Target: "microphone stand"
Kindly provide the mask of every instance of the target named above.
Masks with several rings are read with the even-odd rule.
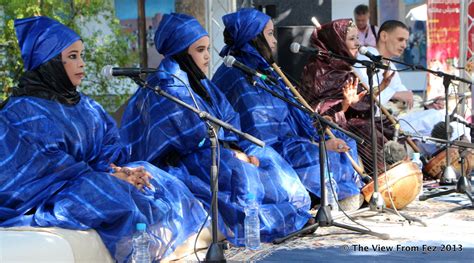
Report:
[[[370,111],[371,143],[373,174],[374,191],[369,202],[369,209],[361,208],[358,212],[362,213],[368,210],[372,211],[381,212],[387,211],[400,216],[409,221],[418,222],[424,226],[428,226],[421,219],[401,213],[386,207],[385,201],[379,191],[377,156],[377,138],[375,122],[375,109],[373,85],[373,74],[376,69],[389,69],[389,67],[380,62],[376,62],[365,60],[361,60],[336,54],[330,51],[326,52],[318,52],[318,54],[324,55],[351,63],[352,64],[359,63],[367,68],[370,100]]]
[[[443,77],[443,84],[445,91],[445,112],[446,134],[449,134],[449,123],[450,123],[448,106],[449,100],[448,98],[449,94],[449,86],[452,81],[458,81],[466,83],[471,85],[471,81],[458,77],[454,75],[445,73],[440,71],[434,71],[420,65],[414,65],[388,58],[383,58],[383,59],[399,64],[404,65],[413,70],[419,70],[427,72],[439,77]],[[446,166],[444,171],[440,180],[440,184],[447,185],[452,185],[456,184],[456,174],[453,167],[450,165],[449,154],[448,155],[449,147],[449,140],[446,140]]]
[[[461,167],[461,174],[458,180],[455,188],[440,192],[432,194],[426,195],[421,195],[419,199],[420,201],[424,201],[432,198],[445,195],[456,192],[459,193],[464,194],[470,199],[471,203],[471,207],[474,208],[474,201],[472,195],[472,187],[469,175],[465,174],[465,158],[468,152],[467,148],[474,149],[474,144],[456,140],[452,141],[426,136],[422,136],[410,133],[410,137],[416,137],[420,138],[422,142],[426,142],[427,139],[434,142],[443,143],[447,145],[451,144],[458,147],[458,148],[463,149],[459,155]]]
[[[377,137],[375,122],[375,104],[373,98],[374,98],[373,83],[373,74],[377,68],[382,69],[388,69],[388,66],[384,65],[380,62],[364,61],[335,54],[331,52],[323,53],[324,54],[337,59],[343,60],[352,64],[359,63],[366,67],[367,71],[369,92],[370,100],[370,110],[371,144],[372,156],[373,174],[374,192],[371,197],[369,204],[370,210],[375,211],[382,211],[386,206],[385,202],[383,198],[379,192],[378,180],[377,149]]]
[[[330,208],[327,201],[326,177],[325,176],[327,167],[326,160],[325,129],[328,127],[338,130],[346,134],[358,142],[362,143],[363,141],[361,138],[351,132],[344,130],[336,124],[327,120],[317,113],[311,111],[299,103],[297,103],[274,91],[252,79],[251,84],[255,87],[262,89],[269,93],[273,96],[302,111],[310,115],[313,119],[319,134],[320,139],[319,148],[320,172],[320,189],[321,205],[315,217],[316,223],[294,232],[284,237],[275,239],[272,244],[279,244],[293,237],[309,231],[316,231],[318,227],[328,227],[333,226],[361,233],[375,236],[385,240],[389,239],[389,235],[355,227],[335,222],[332,217]]]
[[[147,82],[137,77],[131,77],[139,86],[151,89],[157,94],[166,98],[192,111],[205,121],[208,127],[208,133],[211,144],[211,154],[212,162],[210,172],[211,200],[211,210],[212,242],[208,249],[205,259],[206,262],[227,262],[223,251],[224,249],[224,244],[218,242],[218,176],[217,151],[218,141],[217,134],[220,127],[231,131],[243,138],[261,147],[265,146],[264,142],[247,133],[242,132],[231,125],[209,114],[208,112],[202,111],[188,104],[176,97],[164,91],[158,86],[152,87],[147,84]]]

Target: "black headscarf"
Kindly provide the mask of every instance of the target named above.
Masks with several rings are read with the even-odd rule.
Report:
[[[272,55],[272,51],[270,47],[265,38],[263,31],[262,30],[255,38],[250,41],[250,43],[262,56],[269,64],[273,64],[274,60]],[[229,46],[233,46],[234,41],[233,38],[230,33],[226,30],[224,30],[224,43]],[[233,55],[237,55],[238,56],[241,51],[242,50],[232,50],[231,54]]]
[[[18,87],[13,88],[12,95],[17,97],[20,96],[30,96],[37,97],[54,101],[67,105],[76,105],[80,100],[80,95],[76,88],[72,83],[68,77],[61,58],[61,53],[59,55],[33,70],[25,72],[21,78],[20,78]]]
[[[187,54],[187,49],[172,56],[172,57],[179,65],[182,70],[187,73],[188,78],[192,89],[195,92],[208,103],[212,103],[210,96],[204,86],[202,85],[201,80],[207,78],[203,71],[197,66],[193,59],[191,55]]]

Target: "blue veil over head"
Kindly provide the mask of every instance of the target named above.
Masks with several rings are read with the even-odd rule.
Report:
[[[209,35],[206,31],[194,17],[184,14],[172,13],[170,14],[165,14],[162,19],[156,31],[154,39],[155,45],[158,52],[166,57],[169,57],[182,51],[201,38]],[[181,30],[184,26],[185,30]]]
[[[14,25],[24,65],[24,69],[28,71],[32,70],[55,57],[72,44],[81,39],[79,35],[70,28],[55,20],[44,16],[37,16],[21,19],[17,19],[14,21]]]
[[[230,35],[232,37],[233,41],[232,45],[225,45],[220,54],[220,56],[224,56],[228,54],[231,49],[240,49],[251,40],[255,38],[259,34],[262,32],[265,26],[271,18],[267,15],[255,9],[251,8],[243,8],[237,12],[225,15],[222,19],[225,26],[226,30]]]

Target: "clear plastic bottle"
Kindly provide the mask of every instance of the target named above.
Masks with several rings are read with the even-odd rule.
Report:
[[[421,171],[423,167],[423,164],[420,158],[420,153],[414,152],[412,155],[412,162],[416,164],[418,166]],[[420,191],[417,196],[417,198],[418,200],[420,196],[423,195],[423,179],[422,179],[420,187]]]
[[[256,250],[260,248],[260,229],[259,210],[259,206],[256,200],[255,195],[250,193],[247,196],[248,205],[245,208],[245,218],[244,222],[245,236],[245,247],[252,250]]]
[[[333,173],[329,173],[330,176],[328,177],[327,175],[326,180],[326,187],[327,199],[327,203],[331,208],[332,211],[338,211],[338,205],[336,201],[337,195],[338,194],[337,190],[337,186],[336,182],[333,177]],[[333,188],[334,190],[334,191],[332,190]]]
[[[149,248],[150,246],[151,239],[149,235],[146,231],[146,227],[147,227],[145,223],[137,223],[136,226],[136,231],[134,235],[132,240],[133,248],[132,260],[136,263],[150,263],[151,261],[151,256]]]
[[[421,171],[423,167],[423,164],[420,158],[420,153],[416,152],[415,151],[412,155],[412,162],[414,162],[420,169]]]

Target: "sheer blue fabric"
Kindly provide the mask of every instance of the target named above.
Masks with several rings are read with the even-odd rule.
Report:
[[[113,121],[101,106],[86,96],[82,95],[80,102],[73,106],[67,106],[53,101],[32,97],[11,97],[0,113],[0,226],[33,226],[48,227],[53,226],[77,230],[95,229],[101,237],[113,257],[121,263],[130,259],[132,248],[131,240],[137,222],[142,222],[148,224],[148,231],[155,237],[152,246],[153,255],[159,259],[169,254],[188,237],[197,231],[205,219],[206,213],[198,201],[184,184],[175,177],[146,162],[127,163],[128,149],[121,143],[118,131]],[[147,188],[142,193],[130,184],[110,175],[110,163],[122,166],[134,167],[142,166],[153,175],[152,188]]]
[[[14,23],[16,33],[24,65],[25,70],[32,70],[36,68],[40,65],[48,61],[59,54],[65,49],[81,38],[71,29],[55,20],[47,17],[38,16],[21,19],[16,19]]]
[[[287,160],[297,172],[305,187],[315,195],[320,196],[320,172],[319,147],[313,142],[318,142],[319,138],[310,116],[275,97],[262,89],[251,85],[252,80],[294,101],[294,99],[290,91],[280,79],[278,85],[268,85],[257,78],[251,79],[238,69],[221,65],[214,75],[213,80],[225,95],[234,108],[240,115],[242,130],[251,134],[263,140],[271,146]],[[353,169],[347,157],[343,154],[328,151],[329,169],[332,173],[338,185],[338,200],[360,193],[359,175]],[[256,37],[260,33],[250,29],[246,32],[232,32],[236,30],[245,30],[248,23],[259,23],[265,25],[263,19],[251,20],[259,11],[252,9],[226,15],[223,19],[227,31],[233,36],[243,36],[247,39]],[[270,66],[254,47],[247,42],[240,47],[233,45],[224,46],[223,52],[240,51],[234,54],[237,60],[254,69],[264,70],[278,79],[277,73],[273,72]],[[344,139],[351,149],[350,154],[357,159],[357,147],[355,141],[337,131],[333,133],[339,138]],[[234,39],[234,43],[238,43],[240,39]]]
[[[220,215],[219,228],[229,241],[237,245],[244,245],[244,208],[249,202],[249,193],[253,193],[260,206],[261,238],[265,243],[301,228],[310,217],[308,213],[310,202],[308,194],[299,180],[297,175],[285,160],[270,147],[262,148],[239,142],[235,134],[221,128],[218,133],[218,138],[221,143],[220,151],[219,188],[218,202]],[[196,114],[163,97],[157,95],[150,89],[141,88],[132,97],[123,116],[121,132],[123,138],[130,142],[133,158],[146,160],[156,164],[160,163],[170,155],[178,155],[176,166],[170,168],[191,190],[209,208],[211,200],[210,183],[211,152],[207,125]],[[148,79],[150,86],[159,85],[163,90],[191,105],[195,105],[190,95],[192,93],[196,99],[198,107],[216,117],[240,129],[239,118],[223,94],[207,79],[201,81],[212,99],[209,104],[190,88],[185,87],[189,84],[187,75],[171,57],[163,60],[159,67],[160,72]],[[260,168],[235,158],[235,152],[221,145],[237,143],[246,154],[257,156],[260,160]],[[170,73],[176,75],[176,79]]]

